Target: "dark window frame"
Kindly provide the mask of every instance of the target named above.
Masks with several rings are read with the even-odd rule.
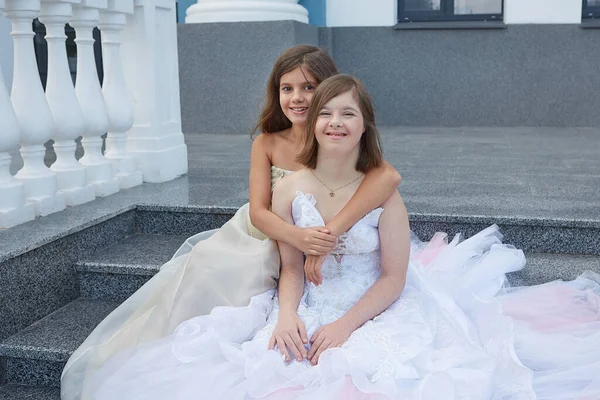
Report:
[[[582,19],[600,19],[600,5],[596,6],[589,6],[588,4],[588,0],[582,0]]]
[[[398,0],[398,23],[417,22],[467,21],[502,21],[504,12],[504,0],[499,0],[501,3],[501,12],[497,14],[454,14],[454,0],[440,0],[441,5],[440,10],[422,11],[405,11],[405,0]]]

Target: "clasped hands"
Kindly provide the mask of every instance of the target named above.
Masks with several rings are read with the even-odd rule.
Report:
[[[333,235],[326,227],[311,227],[300,229],[299,234],[295,241],[295,246],[307,255],[306,256],[304,267],[305,274],[307,281],[317,285],[322,283],[321,267],[325,258],[335,247],[337,243],[337,237]]]
[[[298,362],[307,359],[312,365],[316,365],[322,353],[329,348],[340,347],[345,343],[353,331],[350,325],[345,321],[343,317],[334,322],[320,327],[312,336],[309,341],[307,336],[306,327],[296,312],[292,313],[280,313],[278,322],[269,343],[269,350],[274,350],[276,344],[286,362],[290,361],[290,351]],[[305,347],[309,347],[308,351]]]

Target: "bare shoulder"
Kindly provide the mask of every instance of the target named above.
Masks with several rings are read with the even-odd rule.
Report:
[[[273,148],[275,139],[273,134],[262,133],[255,137],[253,141],[252,148],[258,150],[262,151],[266,153],[270,153]]]
[[[276,197],[289,199],[294,197],[297,190],[306,191],[306,183],[309,172],[309,170],[305,168],[300,170],[288,175],[277,182],[274,187],[273,195],[273,199],[277,198]]]

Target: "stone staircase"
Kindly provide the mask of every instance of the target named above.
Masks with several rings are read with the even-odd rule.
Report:
[[[71,263],[70,273],[77,289],[63,306],[18,330],[0,342],[0,400],[50,400],[59,399],[60,374],[70,355],[101,320],[126,298],[149,279],[174,253],[185,239],[194,232],[221,226],[232,214],[235,209],[138,207],[33,250],[29,253],[57,251],[56,246],[66,247],[60,240],[84,244],[72,247],[74,251],[62,255]],[[464,217],[458,216],[413,214],[411,218],[412,230],[423,239],[428,239],[435,231],[442,230],[451,234],[462,232],[469,236],[492,223],[498,223],[505,235],[504,241],[526,251],[528,262],[525,270],[510,276],[511,283],[518,285],[530,285],[557,279],[571,279],[586,269],[600,272],[600,221],[574,220],[569,221],[514,218]],[[14,262],[25,262],[27,253],[0,263],[0,268]],[[84,239],[90,236],[88,230],[95,230],[94,240],[86,243]]]

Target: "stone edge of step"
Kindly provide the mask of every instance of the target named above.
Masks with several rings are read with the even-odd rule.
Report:
[[[65,362],[76,348],[89,334],[112,310],[118,306],[119,302],[103,300],[75,299],[75,300],[0,342],[0,357],[34,359],[55,362]]]

